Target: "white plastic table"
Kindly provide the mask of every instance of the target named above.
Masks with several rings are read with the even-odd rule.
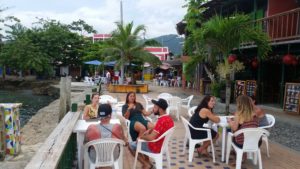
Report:
[[[227,121],[227,117],[231,118],[235,116],[219,116],[220,118],[220,122],[216,124],[221,127],[222,127],[222,144],[221,159],[222,162],[225,162],[225,155],[226,141],[227,133],[226,129],[229,125]]]
[[[78,159],[78,168],[81,169],[82,169],[83,159],[83,155],[84,139],[86,131],[89,126],[89,125],[94,124],[98,124],[101,122],[97,120],[87,120],[89,121],[83,120],[78,120],[74,128],[73,127],[73,132],[76,133],[77,133],[77,141]],[[110,123],[115,124],[120,124],[120,120],[118,119],[112,119],[111,118]]]

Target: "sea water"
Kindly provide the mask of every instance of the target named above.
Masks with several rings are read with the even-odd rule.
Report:
[[[36,114],[38,110],[48,105],[57,98],[53,97],[54,96],[41,95],[37,95],[33,94],[32,90],[0,90],[0,103],[22,103],[22,107],[21,105],[20,110],[21,127],[23,127],[29,120],[32,116]]]

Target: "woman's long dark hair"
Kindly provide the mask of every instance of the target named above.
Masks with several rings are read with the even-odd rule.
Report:
[[[134,92],[128,92],[126,96],[126,104],[128,104],[130,94],[134,94],[136,97],[136,93]],[[135,104],[136,102],[136,98],[134,102]]]
[[[195,113],[198,113],[202,108],[206,108],[209,109],[208,104],[210,100],[213,96],[209,95],[206,95],[197,107],[195,111]]]

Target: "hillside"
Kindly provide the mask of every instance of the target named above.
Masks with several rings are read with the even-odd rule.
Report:
[[[181,55],[182,47],[181,41],[182,42],[184,42],[184,39],[175,34],[171,34],[169,35],[165,35],[154,38],[152,38],[162,44],[162,46],[166,46],[170,48],[168,49],[175,55]]]

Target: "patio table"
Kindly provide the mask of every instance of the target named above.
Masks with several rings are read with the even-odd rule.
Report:
[[[73,132],[76,133],[77,133],[77,139],[78,163],[78,168],[81,169],[82,169],[83,159],[83,155],[84,139],[86,131],[89,126],[89,125],[94,124],[98,124],[101,122],[98,120],[78,120],[74,128],[73,127]],[[111,118],[110,123],[115,124],[120,124],[120,120],[118,119],[112,119]]]
[[[222,128],[222,144],[221,159],[222,162],[225,162],[225,155],[226,149],[225,151],[226,145],[226,141],[227,133],[226,129],[229,125],[227,121],[227,117],[231,118],[235,116],[219,116],[220,118],[220,122],[216,124]]]

